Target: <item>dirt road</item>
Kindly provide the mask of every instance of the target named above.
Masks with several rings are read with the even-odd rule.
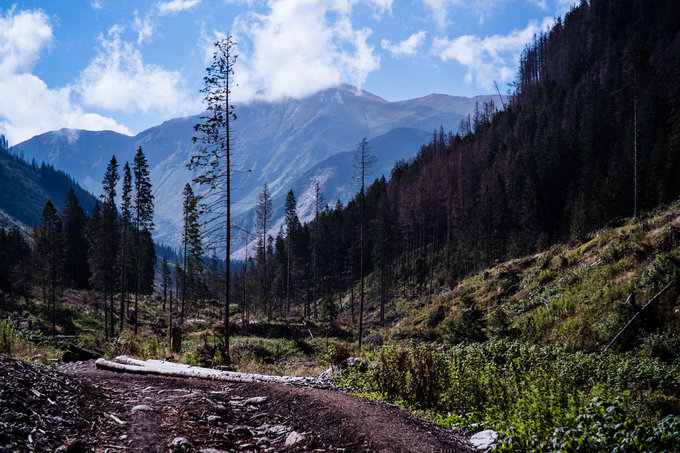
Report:
[[[91,361],[60,366],[62,374],[45,380],[53,390],[37,384],[31,388],[49,401],[43,405],[36,397],[25,407],[29,418],[33,411],[46,426],[33,434],[34,447],[43,442],[52,449],[59,445],[62,452],[94,451],[99,452],[190,452],[213,453],[239,451],[308,451],[387,452],[474,452],[463,433],[444,429],[414,419],[398,409],[338,392],[287,385],[258,383],[238,384],[192,379],[133,375],[96,369]],[[46,418],[61,405],[72,405],[68,408],[62,407],[63,423],[49,425]],[[3,389],[3,399],[12,392],[22,392],[18,384]],[[58,401],[56,394],[49,398],[50,392],[70,393],[72,389],[75,393]],[[60,379],[67,379],[60,389],[52,384]],[[20,406],[22,402],[13,403],[11,398],[3,401]],[[30,444],[24,442],[27,451],[31,450]],[[46,415],[40,416],[41,407]]]

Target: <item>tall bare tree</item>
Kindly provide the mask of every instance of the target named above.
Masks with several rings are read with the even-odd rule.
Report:
[[[206,105],[206,112],[195,126],[196,135],[192,141],[200,143],[196,154],[192,155],[188,168],[198,172],[193,181],[205,187],[202,206],[208,215],[205,222],[209,229],[204,232],[209,238],[220,232],[224,233],[225,263],[225,308],[223,354],[225,360],[229,361],[229,317],[231,269],[230,264],[231,222],[231,199],[232,155],[232,121],[237,120],[229,98],[233,83],[233,72],[236,59],[235,44],[230,35],[216,40],[212,63],[206,68],[207,74],[204,78],[204,87],[202,91]]]
[[[319,262],[318,255],[318,250],[320,239],[320,221],[319,217],[321,212],[324,208],[324,198],[322,188],[319,179],[316,179],[314,189],[315,216],[314,219],[312,235],[312,255],[313,279],[314,317],[318,318],[317,302],[318,300],[317,290],[318,286],[318,266]]]
[[[377,160],[370,152],[370,147],[365,136],[359,143],[354,154],[355,177],[360,184],[360,190],[359,194],[360,200],[360,303],[358,343],[360,353],[361,352],[363,331],[364,293],[364,253],[365,219],[365,185],[366,179],[371,173],[371,166]]]

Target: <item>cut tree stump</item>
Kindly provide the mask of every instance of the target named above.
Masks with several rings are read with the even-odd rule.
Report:
[[[268,382],[319,388],[328,388],[333,386],[328,382],[315,377],[280,376],[224,371],[171,362],[150,359],[145,361],[123,356],[117,356],[114,362],[99,358],[95,363],[97,368],[112,371],[129,373],[205,379],[239,383]]]

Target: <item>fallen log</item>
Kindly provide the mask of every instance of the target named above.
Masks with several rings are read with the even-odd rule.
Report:
[[[240,383],[265,382],[279,383],[321,388],[327,388],[331,386],[328,382],[315,377],[280,376],[224,371],[171,362],[150,359],[145,361],[123,356],[117,356],[114,362],[99,358],[95,363],[98,369],[138,374],[156,375],[174,377],[182,377],[215,380]]]

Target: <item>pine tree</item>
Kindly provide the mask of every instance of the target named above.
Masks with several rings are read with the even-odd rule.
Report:
[[[258,268],[261,274],[262,300],[263,307],[268,314],[270,320],[272,316],[272,308],[271,303],[267,304],[268,290],[268,283],[267,279],[268,275],[267,262],[267,232],[269,224],[271,220],[271,213],[272,207],[271,196],[267,184],[264,184],[258,200],[258,205],[256,211],[256,225],[258,237],[258,248],[257,252]]]
[[[102,211],[99,201],[95,201],[88,227],[88,262],[90,270],[90,279],[89,283],[92,289],[102,294],[105,294],[106,276],[105,242],[102,232],[103,232]],[[105,322],[105,334],[108,340],[108,331],[107,326],[109,322]],[[105,319],[108,320],[106,313],[106,301],[104,307],[105,315]]]
[[[64,202],[64,206],[61,211],[60,216],[63,231],[64,245],[65,267],[64,283],[69,287],[77,289],[83,289],[88,286],[89,272],[87,260],[87,241],[86,237],[87,221],[84,211],[71,187]]]
[[[380,275],[380,322],[384,325],[385,306],[387,297],[386,293],[387,279],[387,268],[392,259],[393,227],[392,221],[393,215],[390,209],[390,204],[386,195],[381,198],[378,206],[378,210],[376,218],[376,236],[373,248],[374,261],[377,264]]]
[[[119,313],[120,321],[120,329],[122,332],[125,312],[125,304],[127,287],[126,286],[126,278],[128,270],[128,264],[129,256],[127,252],[130,245],[128,241],[129,228],[132,217],[131,205],[132,189],[132,178],[131,171],[128,161],[124,166],[122,193],[121,215],[122,237],[121,257],[120,264],[121,268],[120,287],[120,309]]]
[[[184,254],[183,285],[181,313],[181,323],[184,323],[185,308],[187,292],[189,292],[191,300],[195,296],[195,292],[201,267],[203,251],[200,235],[198,204],[199,198],[195,196],[190,184],[186,183],[183,193],[184,197],[183,210],[184,225],[183,230],[183,244]]]
[[[294,265],[293,254],[293,245],[297,238],[297,236],[301,227],[297,213],[297,203],[292,189],[288,192],[285,204],[286,241],[287,256],[286,275],[286,311],[290,311],[291,284],[292,272],[292,266]]]
[[[63,252],[64,248],[61,222],[56,210],[52,202],[48,200],[45,205],[42,212],[41,222],[36,232],[36,255],[38,259],[38,268],[37,272],[41,279],[41,285],[43,289],[43,297],[49,308],[52,325],[52,336],[56,335],[56,301],[59,290],[61,286],[63,274],[63,263],[64,259]]]
[[[321,185],[318,179],[316,179],[314,189],[315,216],[314,218],[312,236],[312,256],[313,286],[314,314],[315,318],[318,318],[317,304],[318,297],[317,293],[318,281],[318,269],[319,265],[318,261],[318,250],[320,239],[320,216],[324,203],[324,199]]]
[[[229,97],[233,82],[233,69],[237,57],[231,35],[219,39],[215,44],[212,64],[207,69],[207,74],[204,78],[204,99],[207,105],[207,112],[195,127],[197,134],[192,140],[201,142],[198,152],[190,158],[189,169],[201,171],[193,181],[207,187],[206,196],[206,206],[210,207],[211,216],[207,222],[213,227],[208,230],[208,234],[216,233],[221,230],[225,235],[225,313],[223,353],[225,360],[229,362],[229,314],[231,278],[230,258],[231,242],[231,197],[232,153],[231,124],[236,118]]]
[[[154,228],[153,217],[154,205],[148,166],[148,162],[140,146],[136,153],[133,164],[134,182],[134,211],[136,260],[135,261],[136,280],[135,285],[135,335],[138,330],[138,301],[142,283],[142,277],[146,276],[146,286],[148,286],[148,277],[149,273],[153,274],[153,267],[155,263],[155,252],[153,252],[153,244],[150,233]],[[151,250],[148,249],[150,241]]]
[[[0,229],[0,267],[3,271],[0,274],[0,291],[5,293],[13,297],[27,297],[32,287],[33,273],[35,269],[31,269],[33,262],[34,254],[30,244],[18,228],[12,228],[10,229]]]
[[[116,185],[119,179],[118,168],[118,164],[115,156],[112,156],[103,179],[102,211],[101,227],[97,233],[101,235],[104,271],[104,293],[105,307],[109,302],[109,308],[105,308],[105,319],[110,312],[110,329],[111,335],[113,335],[114,325],[113,311],[115,281],[116,277],[116,260],[119,244],[119,234],[118,215],[115,198],[116,198]]]

